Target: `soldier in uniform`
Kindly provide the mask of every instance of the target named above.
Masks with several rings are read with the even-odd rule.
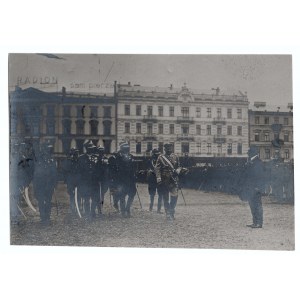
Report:
[[[116,157],[116,164],[117,170],[116,174],[117,194],[120,204],[120,208],[122,217],[130,217],[131,215],[130,209],[136,193],[136,189],[135,164],[132,156],[129,152],[130,148],[127,142],[120,145],[120,149]]]
[[[70,150],[68,158],[64,161],[63,166],[63,171],[65,182],[67,186],[67,191],[69,195],[70,199],[70,209],[72,214],[76,214],[75,199],[75,188],[78,187],[80,178],[79,161],[79,150],[74,147],[70,149]]]
[[[156,192],[157,192],[158,196],[157,213],[161,213],[162,197],[160,193],[158,193],[158,186],[155,171],[155,166],[160,153],[158,149],[153,149],[152,152],[152,156],[150,160],[149,158],[147,172],[148,191],[150,196],[150,203],[149,210],[152,211],[153,209],[154,200]]]
[[[19,224],[19,211],[18,204],[20,196],[26,187],[28,187],[31,182],[33,177],[34,163],[32,158],[28,156],[28,152],[26,148],[26,143],[17,143],[12,146],[11,154],[10,169],[10,204],[11,224],[15,225]]]
[[[113,199],[113,206],[118,212],[119,210],[119,198],[117,186],[118,171],[117,160],[118,152],[113,152],[111,156],[109,157],[108,162],[108,175],[110,194]]]
[[[240,189],[239,197],[242,200],[248,201],[250,208],[253,222],[246,227],[257,228],[262,228],[263,224],[263,210],[261,198],[263,192],[265,187],[264,185],[265,181],[264,174],[264,167],[262,162],[259,157],[256,149],[252,148],[248,151],[248,161],[245,166],[239,183]]]
[[[50,225],[51,206],[52,196],[55,188],[57,184],[57,170],[56,161],[52,158],[53,146],[47,143],[42,143],[39,154],[36,159],[34,170],[33,182],[33,186],[35,197],[38,202],[40,217],[42,224],[46,225]]]
[[[168,220],[173,220],[174,218],[178,195],[178,176],[180,172],[180,166],[179,159],[172,151],[172,144],[168,143],[164,145],[165,154],[160,155],[157,160],[155,170],[158,185],[159,185],[158,189],[163,198],[165,211],[166,212],[166,216]]]
[[[99,203],[97,203],[98,211],[99,216],[102,212],[102,210],[104,202],[105,193],[107,192],[108,188],[108,159],[104,154],[104,147],[99,145],[96,149],[97,153],[97,166],[96,164],[97,173],[99,188],[99,193],[100,197],[99,199]]]
[[[97,205],[100,201],[99,188],[97,174],[97,163],[98,159],[95,152],[96,146],[90,140],[86,147],[86,153],[79,157],[79,167],[80,173],[79,192],[82,199],[84,207],[85,217],[89,219],[94,218],[96,214],[96,209]]]

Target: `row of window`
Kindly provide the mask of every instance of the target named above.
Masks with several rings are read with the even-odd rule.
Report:
[[[270,134],[269,132],[265,132],[262,134],[258,132],[255,132],[254,134],[254,138],[255,142],[262,142],[260,141],[269,142],[270,140]],[[284,132],[283,138],[284,142],[289,142],[290,138],[289,137],[289,132]],[[279,133],[274,133],[274,140],[279,139]]]
[[[91,118],[97,118],[98,116],[98,106],[91,106],[79,105],[81,106],[76,106],[76,114],[77,118],[84,118],[89,116]],[[110,106],[103,106],[103,117],[106,118],[111,118],[112,114],[112,107]],[[56,116],[55,115],[55,106],[53,105],[47,105],[47,116],[52,117]],[[64,106],[63,107],[63,116],[66,117],[70,117],[71,115],[71,105],[66,105]],[[89,115],[87,115],[87,110],[89,107]]]
[[[181,115],[184,117],[189,117],[190,115],[190,107],[181,107]],[[128,116],[132,115],[131,109],[131,105],[127,103],[124,107],[124,116]],[[166,116],[164,106],[158,106],[158,117],[162,117]],[[135,108],[135,115],[137,116],[141,116],[142,114],[142,106],[140,105],[136,105]],[[205,114],[207,118],[212,118],[212,108],[206,108],[206,114],[203,113],[203,117]],[[170,117],[174,117],[175,113],[174,115],[175,110],[174,106],[170,106],[169,108],[169,112],[168,116]],[[153,106],[147,106],[147,116],[153,116]],[[227,119],[232,119],[232,109],[228,107],[226,115]],[[241,108],[237,108],[237,117],[238,119],[242,119],[242,110]],[[201,109],[200,107],[196,107],[196,117],[199,118],[201,117]],[[217,108],[217,118],[222,118],[222,108]]]
[[[182,124],[181,127],[181,134],[186,135],[190,134],[190,126],[187,124]],[[165,132],[164,128],[165,130],[164,124],[158,124],[158,129],[157,134],[164,134]],[[129,122],[125,122],[124,131],[124,133],[128,134],[131,133],[130,130],[130,124]],[[151,123],[147,123],[147,134],[153,134],[153,124]],[[142,130],[142,123],[136,123],[136,134],[141,134]],[[169,124],[169,134],[175,134],[175,124]],[[206,125],[206,135],[211,135],[212,133],[212,126],[210,125]],[[217,135],[222,135],[223,133],[223,126],[221,125],[217,125]],[[200,135],[202,134],[201,129],[202,131],[201,125],[196,125],[196,135]],[[226,134],[228,135],[232,135],[232,127],[230,124],[228,127],[227,125],[227,130]],[[238,136],[242,136],[242,126],[237,126],[237,134]]]
[[[181,152],[184,153],[189,153],[190,151],[190,145],[188,142],[185,142],[181,143]],[[141,154],[142,152],[142,142],[136,142],[135,149],[137,154]],[[205,153],[208,154],[212,154],[212,146],[211,142],[206,144],[206,149]],[[239,155],[243,154],[242,152],[243,148],[242,143],[238,143],[236,147],[236,151]],[[228,143],[230,144],[227,144],[227,153],[228,155],[232,155],[233,151],[233,147],[232,143]],[[150,152],[153,148],[153,143],[151,142],[147,142],[146,145],[144,144],[146,147],[146,152]],[[197,143],[196,147],[197,149],[197,154],[201,154],[203,150],[201,143]],[[217,152],[218,154],[222,154],[222,146],[221,144],[217,144]],[[164,143],[163,142],[159,142],[158,144],[158,148],[160,152],[163,152],[163,147]],[[174,143],[173,145],[173,152],[174,150]]]
[[[255,116],[255,124],[257,125],[262,124],[267,125],[272,124],[271,122],[271,118],[266,116],[263,117],[259,116]],[[272,119],[274,120],[274,124],[279,124],[280,122],[279,123],[280,119],[279,116],[276,116]],[[283,124],[285,125],[289,125],[289,119],[288,117],[284,117],[283,120]]]
[[[270,148],[265,148],[264,151],[264,159],[270,159],[271,157],[271,152]],[[289,159],[290,157],[290,150],[288,149],[284,149],[284,157],[285,159]]]

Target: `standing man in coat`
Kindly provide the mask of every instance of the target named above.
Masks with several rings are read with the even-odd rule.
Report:
[[[159,193],[161,194],[164,202],[164,206],[166,213],[167,220],[174,220],[175,210],[176,205],[178,197],[178,176],[180,172],[180,165],[178,156],[175,155],[172,150],[172,144],[168,143],[164,145],[165,154],[159,156],[156,163],[155,170],[157,180]]]
[[[263,164],[259,157],[257,149],[251,148],[248,152],[248,161],[244,167],[244,168],[239,185],[241,189],[239,196],[242,200],[248,201],[250,208],[252,216],[252,224],[246,226],[248,227],[255,228],[262,228],[263,224],[263,210],[261,197],[265,187],[264,168]]]

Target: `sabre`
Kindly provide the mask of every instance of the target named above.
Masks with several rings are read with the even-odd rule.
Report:
[[[21,193],[26,203],[30,208],[31,209],[36,213],[37,211],[32,204],[29,198],[28,193],[28,187],[26,187],[26,189],[25,187],[22,191],[20,187],[19,189],[20,193]]]
[[[140,205],[141,209],[143,209],[140,198],[138,191],[138,185],[136,185],[136,191]]]
[[[53,192],[55,200],[56,205],[57,215],[58,217],[58,201],[56,195],[56,190],[54,187],[54,192]]]
[[[26,216],[18,204],[17,203],[17,207],[25,219],[26,221],[27,219],[27,217]]]
[[[75,187],[75,203],[77,212],[80,218],[82,218],[81,214],[80,213],[79,207],[78,207],[77,192],[77,187]]]
[[[185,207],[186,205],[186,203],[183,192],[181,188],[178,189],[181,191],[181,194],[184,201]]]

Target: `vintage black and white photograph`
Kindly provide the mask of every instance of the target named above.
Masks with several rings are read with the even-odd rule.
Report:
[[[292,73],[292,55],[239,55],[119,54],[13,53],[9,55],[9,106],[10,170],[9,179],[10,245],[110,247],[225,249],[266,250],[295,250],[294,211],[294,151]]]

